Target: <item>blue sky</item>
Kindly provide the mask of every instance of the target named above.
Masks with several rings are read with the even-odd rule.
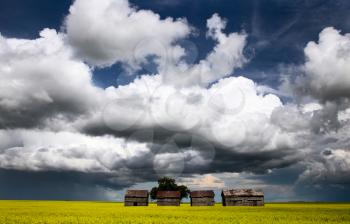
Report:
[[[320,200],[336,201],[349,200],[350,146],[348,136],[350,124],[350,35],[350,2],[343,0],[245,0],[196,1],[160,0],[149,1],[129,0],[78,1],[16,0],[0,2],[0,106],[0,174],[0,180],[8,180],[0,189],[0,199],[67,199],[114,200],[128,188],[151,188],[159,176],[169,175],[194,189],[210,188],[218,192],[223,188],[244,187],[263,188],[269,201]]]

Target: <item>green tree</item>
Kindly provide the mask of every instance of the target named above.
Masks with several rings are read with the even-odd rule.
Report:
[[[179,186],[178,187],[178,191],[180,191],[181,195],[181,199],[184,198],[188,198],[188,197],[190,193],[190,190],[186,187],[188,186],[181,185]]]
[[[188,198],[189,192],[190,192],[188,188],[186,186],[182,185],[180,185],[180,186],[176,184],[175,179],[173,179],[168,177],[164,177],[158,180],[158,187],[153,187],[150,193],[151,199],[154,200],[156,199],[157,192],[160,191],[180,191],[181,196],[181,200],[183,198]]]

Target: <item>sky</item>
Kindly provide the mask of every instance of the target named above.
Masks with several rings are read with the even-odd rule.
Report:
[[[350,201],[350,144],[348,135],[350,124],[350,2],[345,0],[250,0],[246,1],[210,0],[197,1],[161,0],[146,1],[132,0],[82,0],[68,1],[25,0],[3,0],[0,6],[0,199],[118,200],[122,200],[126,189],[151,189],[161,176],[169,176],[193,190],[213,189],[219,202],[221,189],[234,188],[254,188],[264,190],[266,201]]]

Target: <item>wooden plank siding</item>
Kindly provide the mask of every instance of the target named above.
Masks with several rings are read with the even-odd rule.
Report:
[[[191,206],[212,206],[215,204],[214,197],[215,195],[213,191],[211,190],[205,190],[200,191],[192,191],[190,192]]]
[[[230,190],[224,190],[222,193],[222,205],[225,206],[264,206],[264,195],[262,191],[255,190],[251,189],[234,189]]]
[[[149,195],[148,191],[144,190],[128,190],[126,194],[125,193],[124,204],[126,206],[148,206],[149,196]]]
[[[158,191],[157,194],[157,205],[160,206],[180,206],[181,199],[181,195],[179,191]]]

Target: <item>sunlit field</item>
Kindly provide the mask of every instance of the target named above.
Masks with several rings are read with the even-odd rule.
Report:
[[[189,204],[183,204],[179,207],[157,207],[154,203],[147,207],[124,207],[122,203],[94,202],[76,202],[54,201],[0,201],[0,224],[8,223],[12,224],[23,223],[178,223],[283,223],[350,223],[350,203],[277,203],[267,204],[263,207],[223,207],[219,204],[213,207],[190,207]]]

